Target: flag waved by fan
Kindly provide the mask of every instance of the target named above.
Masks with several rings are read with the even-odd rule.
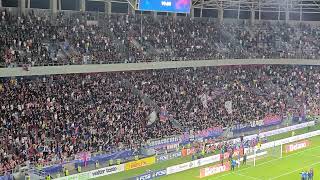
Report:
[[[166,122],[167,121],[169,117],[168,112],[165,106],[162,106],[160,109],[159,117],[161,122]]]

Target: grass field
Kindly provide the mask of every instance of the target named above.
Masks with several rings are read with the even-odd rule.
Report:
[[[320,173],[320,136],[316,137],[310,139],[312,143],[310,147],[293,153],[287,154],[283,154],[282,159],[278,158],[269,156],[265,158],[258,160],[255,167],[252,166],[252,162],[250,165],[240,167],[233,172],[229,172],[223,173],[216,175],[207,177],[201,179],[208,180],[220,179],[223,180],[255,180],[264,180],[268,179],[291,180],[300,179],[299,173],[304,169],[308,170],[313,166],[315,173],[315,179],[320,179],[320,174],[316,173],[319,171]],[[118,180],[127,179],[144,173],[148,170],[158,170],[166,168],[166,167],[175,165],[190,161],[191,161],[191,157],[184,157],[171,160],[140,168],[111,175],[98,178],[96,180]],[[181,180],[198,179],[199,173],[199,169],[211,165],[207,165],[202,167],[196,168],[186,171],[179,173],[165,176],[158,179],[170,180],[168,179]],[[291,136],[291,132],[289,132],[267,138],[270,141],[286,138]],[[307,128],[295,131],[296,135],[305,133],[309,131]],[[320,129],[320,126],[314,126],[309,130],[315,130]],[[280,152],[279,155],[280,158]]]
[[[256,161],[256,167],[251,164],[247,166],[243,166],[236,170],[232,172],[229,171],[224,173],[219,174],[202,178],[204,180],[254,180],[271,180],[275,179],[282,180],[297,180],[301,179],[299,173],[303,170],[308,170],[311,168],[313,168],[315,172],[315,180],[320,180],[320,136],[311,138],[312,144],[309,148],[298,151],[288,154],[283,154],[283,158],[270,157],[264,158]],[[160,179],[167,180],[175,179],[176,180],[181,179],[185,180],[198,179],[199,173],[199,168],[195,168],[190,170],[179,173],[166,176]]]

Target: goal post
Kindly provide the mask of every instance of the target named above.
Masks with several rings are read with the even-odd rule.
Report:
[[[255,148],[254,153],[253,166],[256,166],[256,152],[257,150]]]
[[[277,145],[274,143],[275,144],[271,147],[267,149],[264,149],[269,153],[271,157],[276,158],[282,158],[283,152],[283,144]]]
[[[282,158],[283,154],[283,144],[276,146],[275,145],[267,149],[263,149],[258,147],[249,148],[246,150],[247,158],[247,165],[252,166],[256,166],[260,164],[258,163],[261,163],[272,160]],[[259,161],[260,160],[262,161]]]
[[[284,157],[283,156],[283,144],[281,144],[280,147],[281,147],[280,152],[280,158]]]

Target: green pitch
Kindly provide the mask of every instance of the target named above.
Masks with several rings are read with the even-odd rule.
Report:
[[[312,167],[315,173],[315,179],[320,179],[320,136],[308,139],[311,141],[311,146],[308,148],[288,154],[283,153],[283,157],[280,159],[280,147],[275,151],[279,151],[277,156],[270,156],[257,160],[255,168],[251,162],[246,166],[242,166],[233,172],[227,172],[202,178],[204,180],[213,180],[217,179],[222,180],[265,180],[269,179],[290,180],[300,179],[300,172],[303,170],[308,170]],[[95,179],[100,180],[118,180],[127,179],[144,173],[148,170],[157,170],[164,169],[169,166],[180,164],[186,162],[191,161],[191,157],[184,157],[171,160],[140,168],[111,175],[98,178]],[[200,168],[211,166],[207,165],[201,167],[162,177],[157,179],[172,180],[189,180],[196,179],[200,180],[199,175]],[[291,136],[291,132],[279,134],[268,138],[268,141],[272,141],[289,137]],[[308,130],[307,128],[295,131],[295,135],[306,133],[306,132],[320,129],[320,126],[315,126]],[[270,155],[274,150],[274,149],[269,151]],[[207,156],[213,155],[212,153]]]
[[[282,180],[297,180],[301,179],[299,173],[303,170],[309,171],[312,167],[315,173],[314,180],[320,180],[320,137],[319,137],[310,138],[312,145],[308,148],[288,154],[283,154],[283,158],[270,157],[264,158],[256,161],[256,167],[252,164],[245,166],[240,166],[240,168],[236,168],[233,172],[230,171],[223,173],[203,178],[200,179],[205,180],[275,180],[273,179]],[[179,173],[166,176],[160,179],[167,180],[171,179],[178,180],[178,179],[187,180],[198,179],[200,168],[197,168],[190,170]]]

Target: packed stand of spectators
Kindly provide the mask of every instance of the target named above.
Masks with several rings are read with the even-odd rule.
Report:
[[[217,51],[214,47],[214,41],[218,42],[220,29],[211,22],[205,19],[203,20],[192,21],[187,18],[182,18],[174,19],[171,17],[157,17],[157,21],[151,16],[145,16],[137,15],[135,16],[126,16],[126,22],[130,27],[127,34],[130,34],[130,38],[133,38],[145,47],[146,51],[148,51],[148,44],[158,52],[156,54],[147,56],[146,58],[160,60],[170,60],[205,59],[213,58]]]
[[[0,152],[0,171],[5,171],[13,168],[27,161],[34,163],[41,163],[45,164],[52,161],[60,161],[84,151],[95,152],[101,151],[108,152],[117,149],[139,149],[149,138],[159,138],[172,135],[178,135],[184,132],[194,132],[217,126],[228,127],[238,124],[262,119],[269,114],[275,114],[281,116],[292,113],[319,115],[320,85],[320,68],[316,66],[230,66],[226,67],[213,67],[155,70],[128,72],[68,75],[58,75],[22,78],[16,80],[2,79],[0,87],[0,131],[1,135]],[[148,127],[150,116],[154,110],[158,109],[157,106],[161,107],[161,111],[166,111],[167,120],[158,120]],[[140,95],[133,90],[137,90],[157,103],[153,106],[143,101]],[[178,121],[181,127],[174,125],[173,120]]]
[[[319,36],[320,31],[320,27],[303,24],[292,25],[281,23],[269,23],[271,22],[258,23],[252,26],[242,23],[230,23],[220,24],[208,19],[192,19],[185,17],[159,17],[155,20],[152,16],[139,16],[141,15],[131,16],[127,15],[125,19],[126,24],[129,25],[128,33],[143,45],[150,44],[159,52],[151,58],[158,60],[195,60],[199,59],[252,58],[301,58],[314,59],[320,56]]]
[[[249,122],[253,120],[262,119],[267,115],[271,114],[284,115],[288,112],[295,113],[305,113],[305,107],[314,107],[315,103],[318,99],[319,90],[318,89],[319,69],[314,67],[292,68],[284,66],[252,66],[248,67],[230,67],[208,68],[176,69],[147,71],[136,73],[137,78],[131,79],[132,83],[136,83],[136,87],[152,99],[163,109],[170,115],[170,118],[179,121],[185,130],[193,130],[194,132],[208,128],[213,124],[225,127],[231,125]],[[228,109],[226,107],[229,102],[233,106]]]
[[[44,13],[42,14],[32,12],[20,16],[14,15],[4,10],[0,12],[1,20],[0,43],[4,45],[0,47],[0,62],[2,66],[10,66],[18,64],[41,65],[50,65],[100,63],[130,63],[150,61],[183,60],[211,59],[240,58],[301,58],[314,59],[320,57],[319,35],[320,27],[303,24],[295,25],[265,22],[252,25],[240,23],[220,24],[208,19],[191,19],[187,17],[176,17],[158,16],[155,20],[153,16],[129,15],[114,15],[96,18],[92,18],[86,13],[76,13],[70,16],[60,12],[54,17]]]
[[[17,165],[28,161],[32,163],[41,163],[45,164],[51,161],[59,162],[81,152],[108,152],[121,149],[138,149],[140,144],[144,143],[152,132],[148,132],[146,127],[147,117],[150,112],[150,108],[143,103],[137,95],[134,95],[130,89],[126,88],[121,81],[122,77],[119,73],[107,74],[69,75],[37,77],[31,77],[30,79],[10,80],[5,80],[1,84],[0,97],[1,95],[0,108],[0,131],[1,135],[0,152],[0,172],[12,169]]]
[[[279,24],[281,23],[272,24],[266,22],[254,25],[248,30],[237,30],[237,39],[239,44],[246,54],[245,58],[301,58],[312,59],[319,58],[320,54],[319,38],[320,28],[304,24],[300,24],[295,26],[291,26],[287,24]]]
[[[11,14],[5,10],[0,13],[1,17],[0,28],[1,28],[0,39],[0,43],[4,45],[0,47],[0,63],[5,66],[11,66],[25,64],[34,66],[37,65],[51,65],[74,64],[99,63],[115,63],[123,59],[124,54],[118,52],[118,51],[108,32],[103,29],[96,24],[88,24],[87,21],[88,18],[86,14],[79,14],[72,16],[67,16],[62,13],[57,14],[57,16],[53,18],[45,14],[37,14],[32,11],[28,14],[19,16]],[[64,54],[61,52],[67,52]]]
[[[0,45],[1,43],[0,51],[1,55],[0,58],[0,63],[8,65],[13,63],[18,62],[25,64],[44,64],[49,63],[50,59],[50,54],[47,48],[41,42],[49,41],[52,37],[49,32],[52,30],[48,26],[48,18],[47,20],[35,17],[32,13],[26,16],[18,17],[14,16],[6,11],[2,11],[0,17],[1,15],[0,30]]]
[[[113,39],[113,36],[109,35],[113,32],[111,30],[103,28],[102,25],[95,23],[90,24],[87,20],[91,18],[85,13],[75,16],[75,15],[65,19],[65,15],[62,13],[59,14],[58,23],[60,27],[59,32],[59,36],[60,40],[66,43],[67,47],[71,47],[75,49],[77,53],[81,55],[77,62],[78,64],[85,63],[83,64],[92,63],[117,63],[121,61],[126,58],[126,54],[119,51],[116,43]]]

